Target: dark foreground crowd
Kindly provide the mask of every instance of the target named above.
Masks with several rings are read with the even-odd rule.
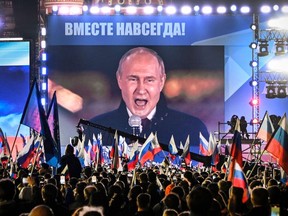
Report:
[[[242,204],[243,189],[231,186],[231,182],[225,180],[225,173],[217,172],[210,173],[206,171],[199,171],[189,168],[182,170],[171,167],[164,170],[158,166],[147,168],[139,168],[132,172],[119,172],[98,166],[97,170],[87,167],[83,168],[80,178],[66,176],[66,181],[62,183],[60,175],[53,175],[49,166],[42,165],[39,169],[35,169],[33,173],[24,169],[19,170],[16,178],[8,177],[2,170],[0,184],[0,216],[16,216],[21,215],[38,216],[103,216],[181,216],[203,216],[210,215],[214,216],[239,215],[269,216],[274,215],[287,215],[288,201],[288,191],[286,185],[268,176],[264,181],[261,173],[249,178],[250,200]],[[274,213],[279,210],[279,214]]]

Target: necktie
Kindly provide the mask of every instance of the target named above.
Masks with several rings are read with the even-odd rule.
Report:
[[[143,119],[141,121],[142,128],[142,132],[144,130],[147,130],[150,126],[151,121],[147,118]]]

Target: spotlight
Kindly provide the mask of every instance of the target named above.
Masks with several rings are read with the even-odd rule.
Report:
[[[137,7],[133,6],[128,6],[126,9],[127,14],[132,15],[136,14],[137,12]]]
[[[270,13],[271,11],[271,7],[268,5],[263,5],[262,7],[261,5],[260,11],[263,13]]]
[[[254,87],[258,85],[258,82],[255,80],[251,80],[250,83],[251,86]]]
[[[181,7],[181,13],[185,15],[191,14],[192,10],[193,9],[189,6],[184,5],[186,6]]]
[[[162,5],[158,5],[157,8],[158,13],[162,13],[163,9],[164,9]]]
[[[121,6],[117,4],[117,5],[114,6],[115,13],[119,15],[121,11]]]
[[[257,43],[255,42],[253,42],[248,46],[252,49],[256,49],[257,47]]]
[[[46,53],[42,53],[42,61],[46,61],[47,60],[47,56]]]
[[[216,9],[218,14],[222,14],[226,13],[227,9],[225,6],[218,6],[220,7],[216,7],[218,8]]]
[[[151,6],[146,6],[143,8],[144,14],[149,15],[153,14],[155,10],[155,8]]]
[[[251,106],[258,106],[259,104],[259,99],[255,98],[252,98],[249,103]]]
[[[101,9],[97,6],[94,6],[90,8],[90,13],[93,14],[99,14],[100,10]]]
[[[255,24],[251,24],[250,27],[250,29],[254,31],[257,30],[257,25]]]
[[[87,12],[88,10],[88,6],[87,5],[83,5],[83,6],[82,8],[83,12]]]
[[[197,14],[200,10],[200,6],[199,5],[195,5],[193,9]]]
[[[44,107],[46,104],[46,99],[45,98],[41,98],[41,103]]]
[[[263,57],[263,56],[267,56],[269,54],[268,47],[268,41],[262,40],[261,40],[259,45],[259,49],[258,56]]]
[[[47,28],[43,27],[41,29],[41,34],[42,36],[46,36],[46,32],[47,34],[46,30],[46,29]]]
[[[41,70],[42,75],[47,75],[47,68],[46,67],[42,67]]]
[[[275,4],[277,5],[273,5],[273,9],[274,11],[278,11],[279,9],[279,5]]]
[[[277,98],[286,98],[287,96],[287,88],[286,84],[287,86],[287,81],[285,80],[281,81],[279,81],[277,82],[278,86],[277,91]]]
[[[171,15],[172,15],[176,14],[177,10],[175,6],[170,5],[166,7],[165,10],[166,14]]]
[[[251,61],[250,64],[251,67],[257,67],[258,63],[257,61]]]
[[[236,12],[237,10],[237,6],[233,4],[234,5],[231,5],[230,9],[232,12]]]
[[[287,5],[283,5],[285,6],[282,6],[281,11],[283,13],[288,13],[288,6]]]
[[[255,118],[251,119],[250,123],[251,125],[255,124],[259,124],[259,119]]]
[[[267,81],[265,82],[269,85],[266,86],[267,91],[266,96],[266,98],[271,99],[276,98],[277,94],[276,96],[276,89],[275,82],[273,81]]]
[[[243,14],[248,14],[250,11],[250,7],[248,6],[243,6],[240,8],[240,12]]]
[[[54,5],[52,7],[52,12],[55,16],[57,14],[58,10],[58,6]]]
[[[280,40],[278,41],[276,41],[275,46],[275,50],[276,48],[275,53],[276,56],[283,55],[286,53],[285,50],[285,45],[284,41]]]
[[[213,11],[212,7],[207,5],[205,6],[203,6],[202,11],[203,14],[211,14]]]

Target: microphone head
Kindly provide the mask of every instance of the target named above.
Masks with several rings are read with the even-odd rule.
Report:
[[[129,117],[128,122],[129,126],[134,127],[140,127],[141,123],[141,118],[139,116],[131,115],[133,116]]]

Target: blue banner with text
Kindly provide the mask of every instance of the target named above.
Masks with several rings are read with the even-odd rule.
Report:
[[[52,15],[48,17],[47,40],[48,45],[190,45],[198,41],[227,34],[247,28],[247,24],[252,17],[241,17],[243,18],[228,16],[141,16],[105,16],[93,15],[71,16],[58,16]]]

